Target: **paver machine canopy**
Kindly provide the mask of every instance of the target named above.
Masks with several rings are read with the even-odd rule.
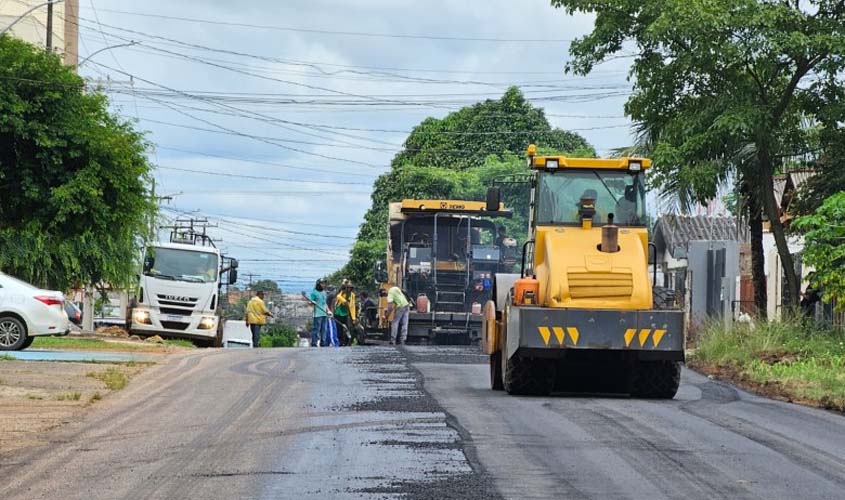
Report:
[[[388,242],[384,271],[379,284],[383,291],[396,285],[406,293],[414,304],[409,321],[409,340],[416,342],[469,343],[480,340],[481,307],[491,296],[493,274],[513,264],[514,248],[502,238],[498,226],[491,218],[513,216],[500,202],[490,205],[483,201],[406,199],[401,202],[391,203],[389,209]],[[388,319],[384,315],[386,303],[382,298],[378,312],[379,328],[370,328],[374,336],[387,328]]]

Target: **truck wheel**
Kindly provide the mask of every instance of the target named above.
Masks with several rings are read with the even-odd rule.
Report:
[[[554,386],[555,374],[554,364],[550,360],[525,358],[515,356],[503,362],[503,387],[509,394],[518,395],[529,395],[544,396],[550,394]]]
[[[679,362],[671,361],[653,361],[651,362],[641,362],[636,365],[633,376],[632,396],[637,398],[654,399],[673,399],[677,392],[680,384],[681,367]]]
[[[490,355],[489,359],[490,369],[490,373],[491,389],[497,391],[504,390],[502,375],[502,351],[496,351]]]
[[[215,338],[212,344],[212,347],[217,348],[223,348],[223,339],[224,327],[222,319],[218,322],[218,326]]]

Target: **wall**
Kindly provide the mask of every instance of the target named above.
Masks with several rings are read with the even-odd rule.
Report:
[[[9,32],[16,37],[43,48],[46,43],[47,5],[36,9],[13,27]],[[30,0],[26,2],[21,2],[14,0],[0,1],[0,29],[4,28],[32,7],[38,4],[42,0]],[[65,6],[64,2],[53,5],[53,46],[59,54],[64,52],[64,22]]]
[[[688,255],[688,287],[690,328],[695,329],[712,319],[708,314],[707,299],[709,290],[716,294],[718,311],[717,316],[723,318],[727,322],[731,321],[732,315],[731,306],[737,295],[737,281],[739,277],[739,243],[734,241],[690,241]],[[710,250],[725,249],[725,256],[724,277],[712,275],[708,261],[708,252]]]
[[[780,319],[782,310],[783,292],[783,270],[773,235],[769,232],[763,233],[763,242],[765,262],[765,271],[767,279],[767,316],[769,320]],[[800,253],[803,249],[803,238],[792,238],[788,239],[789,252],[793,254]],[[806,284],[805,279],[810,268],[802,268],[802,291]]]

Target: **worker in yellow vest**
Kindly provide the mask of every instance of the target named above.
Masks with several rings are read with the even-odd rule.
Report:
[[[264,302],[264,291],[258,291],[254,297],[248,303],[246,309],[246,322],[250,329],[252,334],[253,348],[259,348],[261,326],[266,325],[266,318],[273,315],[267,308]]]

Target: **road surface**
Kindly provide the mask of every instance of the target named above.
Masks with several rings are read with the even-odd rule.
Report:
[[[122,392],[96,405],[87,418],[52,432],[48,447],[0,456],[0,499],[208,499],[441,498],[708,499],[845,498],[845,419],[839,415],[758,398],[686,370],[679,395],[674,401],[641,401],[615,397],[579,397],[519,398],[488,390],[485,358],[470,348],[411,347],[400,351],[386,346],[348,349],[203,350],[178,357],[145,373]]]

